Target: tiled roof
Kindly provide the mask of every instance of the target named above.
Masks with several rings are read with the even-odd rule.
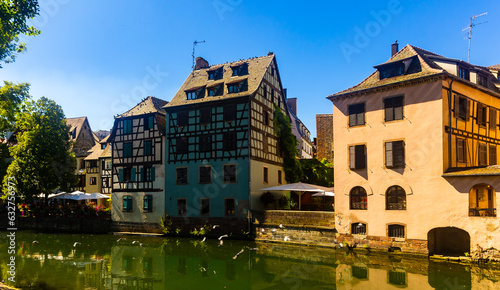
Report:
[[[112,157],[111,146],[111,144],[109,143],[107,143],[105,149],[104,149],[99,157],[101,158]]]
[[[152,113],[164,113],[164,111],[162,107],[169,103],[166,101],[162,100],[155,97],[150,96],[143,100],[131,109],[124,113],[120,115],[116,116],[116,118],[120,118],[145,114]]]
[[[495,69],[500,70],[500,64],[496,64],[498,65],[489,66],[488,68],[493,69]]]
[[[442,175],[444,177],[457,177],[478,176],[496,176],[500,175],[500,165],[492,165],[488,166],[479,168],[470,168],[462,170],[455,171],[451,171],[447,172]]]
[[[88,152],[92,152],[84,159],[87,160],[96,160],[100,157],[103,152],[103,149],[101,149],[101,145],[102,144],[98,143],[92,147]]]
[[[72,141],[73,139],[72,135],[71,133],[75,130],[76,130],[75,134],[76,138],[78,137],[87,117],[78,117],[76,118],[67,118],[66,121],[68,126],[69,124],[70,128],[70,134]]]
[[[191,72],[181,87],[172,99],[170,103],[165,106],[165,108],[182,105],[214,101],[251,95],[256,91],[260,84],[268,67],[275,58],[274,54],[270,54],[266,56],[252,58],[223,64],[213,65],[207,68],[195,70]],[[190,100],[187,100],[186,96],[186,92],[197,88],[214,86],[214,83],[220,84],[224,83],[225,85],[241,81],[246,79],[248,80],[248,89],[249,90],[237,93],[227,93],[227,88],[223,88],[223,94],[219,96],[206,96],[202,98]],[[247,63],[248,65],[248,75],[238,76],[232,76],[232,67]],[[223,78],[219,80],[208,80],[208,75],[207,71],[212,71],[222,67],[223,69]]]

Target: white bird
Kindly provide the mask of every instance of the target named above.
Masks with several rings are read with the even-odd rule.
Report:
[[[284,227],[281,223],[279,226],[280,229],[284,229]]]
[[[219,246],[223,246],[223,240],[219,240]]]
[[[264,233],[265,233],[265,229],[262,229],[261,232]]]
[[[80,245],[82,244],[79,242],[75,242],[73,245],[73,247],[77,247],[75,246]]]
[[[31,243],[36,244],[40,243],[39,242],[35,240]]]
[[[125,238],[120,238],[116,241],[119,242],[122,240],[125,240]]]
[[[140,243],[139,246],[142,247],[144,246],[143,243]]]
[[[207,237],[204,237],[201,242],[203,242],[201,243],[205,242],[206,238]]]
[[[258,251],[258,248],[251,248],[247,246],[246,248],[251,251]]]
[[[243,249],[237,253],[233,258],[234,259],[236,259],[240,254],[244,252],[244,249]]]
[[[132,244],[141,243],[138,241],[133,241]]]
[[[290,240],[289,236],[285,236],[284,239],[284,241],[290,241]]]
[[[215,225],[211,228],[216,229],[218,226],[219,228],[219,225]]]
[[[276,232],[276,229],[272,229],[271,232],[274,233]]]
[[[229,236],[226,234],[221,236],[217,239],[220,240],[222,240],[222,238],[226,238]]]

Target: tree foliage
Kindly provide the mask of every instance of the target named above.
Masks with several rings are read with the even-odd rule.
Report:
[[[333,165],[324,158],[322,161],[315,159],[301,159],[300,161],[303,174],[299,182],[309,183],[327,187],[334,187]]]
[[[16,84],[16,85],[8,81],[4,81],[4,86],[0,87],[0,137],[5,137],[8,131],[14,131],[15,127],[15,115],[19,112],[22,102],[30,99],[29,90],[30,85],[28,83]]]
[[[15,119],[18,130],[17,137],[18,145],[11,147],[10,152],[14,160],[9,166],[4,181],[4,189],[7,183],[7,179],[11,176],[15,178],[18,193],[28,202],[35,196],[41,193],[48,193],[59,187],[66,191],[75,181],[74,171],[76,166],[76,160],[74,155],[71,151],[71,143],[69,135],[69,129],[62,108],[53,101],[43,97],[37,101],[24,102],[22,110]]]
[[[286,181],[290,183],[298,182],[302,176],[302,172],[300,164],[296,157],[298,153],[297,148],[298,141],[292,131],[290,118],[283,113],[279,107],[275,103],[275,109],[273,119],[274,130],[276,135],[279,139],[279,143],[280,149],[282,153],[284,161],[284,165],[285,177]]]
[[[36,36],[41,32],[34,27],[28,25],[27,21],[33,18],[39,14],[39,7],[38,0],[0,0],[0,68],[1,66],[1,62],[9,63],[14,61],[17,54],[26,50],[26,46],[24,42],[19,42],[19,36],[23,34],[29,36]]]

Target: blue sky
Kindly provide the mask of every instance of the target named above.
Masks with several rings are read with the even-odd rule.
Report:
[[[467,60],[468,43],[462,29],[467,27],[471,16],[487,12],[488,14],[477,19],[476,23],[487,22],[473,27],[471,57],[471,63],[486,66],[500,64],[500,0],[464,1],[397,1],[297,1],[219,0],[170,1],[92,0],[40,0],[41,14],[32,23],[43,32],[38,37],[22,39],[27,43],[28,51],[18,56],[16,62],[4,65],[0,72],[0,80],[31,83],[31,93],[35,99],[44,96],[52,99],[62,106],[67,117],[88,116],[93,130],[111,128],[114,115],[122,113],[150,95],[169,101],[173,96],[191,71],[193,40],[206,41],[196,47],[196,56],[203,56],[211,65],[265,55],[270,51],[275,52],[283,85],[288,91],[288,97],[298,97],[298,116],[311,131],[312,136],[316,136],[315,115],[332,113],[332,104],[324,97],[359,83],[373,71],[373,66],[386,61],[390,56],[390,44],[397,40],[401,48],[408,43],[448,57]]]

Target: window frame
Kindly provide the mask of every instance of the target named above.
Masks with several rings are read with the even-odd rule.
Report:
[[[202,152],[207,152],[212,151],[212,135],[208,134],[203,134],[198,137],[199,139],[199,145],[198,143],[199,151]]]
[[[278,170],[278,185],[282,185],[283,183],[283,172],[282,170]]]
[[[153,142],[150,138],[149,140],[144,140],[144,144],[143,155],[146,156],[152,156],[153,154]]]
[[[224,164],[223,167],[223,183],[226,184],[232,184],[237,183],[237,164]],[[226,178],[226,174],[228,173],[228,170],[226,170],[226,167],[233,167],[234,165],[234,176],[229,176],[229,178]]]
[[[389,187],[388,188],[385,193],[386,205],[386,210],[407,210],[407,196],[406,192],[403,187],[402,187],[398,185],[393,185]],[[392,199],[396,199],[396,202],[390,200]],[[394,194],[393,191],[393,187],[396,191]]]
[[[384,142],[385,161],[384,164],[386,168],[405,168],[406,164],[405,155],[405,144],[404,140],[398,140],[396,141],[392,141]]]
[[[212,182],[212,166],[210,165],[201,165],[200,167],[199,165],[198,176],[198,183],[201,184],[211,184]],[[209,177],[208,181],[202,181],[202,169],[207,169],[209,170],[208,179]]]
[[[177,201],[177,216],[187,216],[187,199],[185,198],[178,198]],[[183,202],[183,208],[180,208],[180,207],[182,204]],[[182,213],[181,209],[185,210]]]
[[[232,66],[231,68],[232,70],[232,76],[240,76],[247,75],[249,74],[248,67],[248,63],[244,63],[236,66]]]
[[[124,120],[123,121],[123,133],[124,135],[128,134],[132,134],[133,132],[133,120],[131,119],[126,119]]]
[[[367,210],[368,208],[368,202],[366,189],[361,186],[355,186],[350,190],[349,195],[349,209],[352,210]],[[363,197],[364,199],[366,201],[363,201]]]
[[[224,151],[228,151],[237,150],[237,133],[238,132],[231,131],[223,133],[223,149]]]
[[[123,145],[123,158],[129,158],[133,156],[133,142],[124,142]]]
[[[406,234],[407,230],[406,229],[406,225],[400,224],[396,224],[392,223],[394,224],[388,224],[387,227],[387,236],[390,238],[406,238]],[[399,235],[398,235],[393,234],[398,232],[401,233],[401,229],[402,229],[403,236]]]
[[[235,198],[224,198],[224,216],[227,217],[229,216],[232,217],[236,216],[236,205]],[[228,202],[231,202],[232,200],[232,213],[228,211]]]
[[[149,213],[153,212],[153,197],[151,194],[147,194],[143,196],[143,212],[145,213]],[[149,200],[148,202],[146,201]],[[147,204],[147,208],[146,206]]]
[[[176,185],[188,185],[189,183],[189,171],[188,167],[177,167],[176,170]],[[181,173],[184,176],[180,176]],[[184,178],[181,177],[185,176],[184,177]]]
[[[457,163],[462,163],[466,164],[467,162],[467,153],[466,155],[467,149],[467,143],[466,139],[462,138],[456,138],[456,157]],[[462,147],[461,149],[459,148]]]
[[[203,108],[205,109],[200,109],[200,120],[199,118],[200,124],[205,125],[210,124],[212,121],[212,112],[211,108]]]
[[[384,107],[384,121],[386,122],[399,121],[404,119],[404,96],[402,95],[397,95],[399,96],[394,96],[385,98],[383,99]],[[389,112],[391,112],[393,118],[389,118],[388,113]]]
[[[188,152],[189,145],[189,141],[188,137],[182,136],[176,138],[176,153],[179,154],[183,154]]]
[[[366,120],[365,116],[366,112],[366,102],[361,102],[363,103],[359,103],[348,105],[348,127],[366,126]]]
[[[352,170],[363,170],[367,169],[367,149],[366,144],[357,144],[353,145],[349,145],[348,147],[349,157],[349,169]]]
[[[494,144],[489,144],[488,149],[488,164],[491,165],[497,165],[497,146]]]
[[[269,184],[269,167],[265,166],[263,166],[263,184]]]
[[[362,222],[354,222],[356,223],[351,223],[351,227],[350,232],[352,235],[367,235],[367,224]]]
[[[479,142],[478,145],[478,155],[479,153],[478,160],[478,166],[487,166],[488,164],[488,147],[486,143],[483,143]]]

